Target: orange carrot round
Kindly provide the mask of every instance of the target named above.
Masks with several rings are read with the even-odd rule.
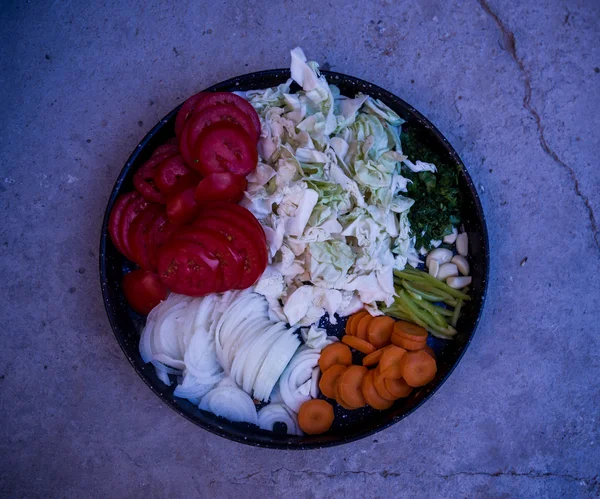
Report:
[[[383,353],[378,366],[379,371],[383,377],[395,379],[402,377],[402,372],[400,368],[400,361],[406,353],[405,349],[394,345],[387,349]]]
[[[334,420],[334,414],[333,407],[328,402],[321,399],[312,399],[303,403],[298,414],[298,423],[303,432],[310,434],[320,434],[329,430]]]
[[[356,408],[363,407],[366,403],[361,389],[364,376],[367,374],[368,370],[363,366],[357,366],[353,365],[348,367],[340,377],[338,383],[337,392],[343,401],[351,407]]]
[[[368,367],[374,366],[379,363],[381,357],[384,351],[390,347],[392,345],[389,345],[380,349],[379,349],[363,358],[362,365]]]
[[[352,364],[352,354],[349,347],[341,343],[338,342],[327,345],[322,351],[318,362],[320,368],[323,373],[332,366],[337,364],[348,365]]]
[[[375,347],[369,343],[354,336],[345,335],[342,339],[342,342],[346,344],[352,348],[358,351],[367,355],[375,351]]]
[[[336,386],[336,394],[335,399],[338,404],[342,407],[347,410],[355,410],[359,408],[360,407],[356,407],[352,406],[345,401],[341,396],[339,392],[339,381]]]
[[[394,325],[392,338],[392,342],[397,345],[408,350],[418,350],[424,348],[428,335],[427,331],[422,327],[415,324],[404,321],[397,321]]]
[[[370,325],[374,319],[371,315],[367,313],[367,315],[363,316],[357,324],[356,333],[356,337],[364,341],[368,341],[368,329]]]
[[[397,379],[384,379],[384,383],[385,387],[391,395],[392,394],[395,398],[404,398],[408,396],[412,392],[413,388],[409,386],[403,378],[399,378]]]
[[[416,341],[412,339],[407,338],[394,333],[391,338],[391,342],[395,345],[405,349],[405,350],[409,350],[413,351],[418,350],[422,350],[426,345],[426,341]]]
[[[385,383],[385,379],[381,374],[378,368],[374,370],[373,379],[374,386],[379,396],[384,399],[392,401],[397,398],[386,388]]]
[[[365,310],[361,310],[353,315],[353,318],[350,330],[347,334],[351,335],[352,336],[356,336],[357,334],[357,330],[358,324],[362,318],[363,318],[368,315],[370,316],[370,314]]]
[[[416,387],[423,386],[433,380],[437,371],[436,361],[427,353],[423,350],[407,352],[402,358],[400,364],[401,375],[409,386]]]
[[[335,365],[324,371],[323,370],[319,383],[320,392],[328,398],[333,399],[337,398],[336,397],[336,389],[337,383],[341,374],[346,370],[347,366],[345,365]]]
[[[379,410],[384,410],[389,408],[393,405],[393,401],[382,398],[378,393],[375,388],[373,379],[374,371],[369,371],[365,376],[363,380],[362,387],[362,393],[364,397],[367,404],[373,408]]]
[[[427,353],[435,360],[436,360],[436,356],[434,351],[433,350],[429,345],[425,345],[424,350]]]
[[[356,317],[356,314],[352,314],[348,319],[346,323],[345,330],[345,334],[350,334],[350,333],[352,329],[352,324],[354,321]]]
[[[395,321],[390,317],[380,316],[374,318],[368,326],[367,339],[368,342],[378,349],[390,344],[391,337]]]

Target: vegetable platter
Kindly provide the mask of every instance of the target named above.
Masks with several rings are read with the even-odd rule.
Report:
[[[100,278],[106,310],[117,341],[141,378],[170,407],[200,427],[224,437],[250,445],[286,449],[308,449],[343,444],[378,432],[412,413],[436,391],[459,362],[476,329],[485,299],[490,258],[484,215],[475,188],[460,158],[445,138],[424,116],[398,97],[364,80],[329,71],[322,71],[297,48],[292,50],[290,69],[269,70],[233,78],[195,94],[161,120],[136,147],[115,183],[106,211],[100,242]]]

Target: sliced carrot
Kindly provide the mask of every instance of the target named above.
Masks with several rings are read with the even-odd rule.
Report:
[[[340,377],[338,383],[337,392],[343,401],[351,407],[358,408],[363,407],[366,403],[361,389],[364,376],[367,374],[368,370],[363,366],[357,366],[353,365],[348,367]]]
[[[380,370],[379,372],[379,367],[374,370],[373,379],[374,386],[376,390],[380,397],[384,398],[384,399],[392,401],[396,399],[392,393],[386,388],[385,383],[386,378],[382,376]]]
[[[403,357],[400,362],[401,375],[409,386],[416,387],[423,386],[433,380],[437,371],[436,361],[424,350],[407,352]]]
[[[393,344],[402,348],[413,351],[416,350],[422,350],[426,345],[426,339],[423,341],[416,341],[412,339],[404,337],[394,333],[391,338]]]
[[[346,370],[347,366],[345,365],[335,365],[324,371],[323,370],[319,383],[320,392],[328,398],[333,399],[337,398],[336,397],[336,386],[340,375]]]
[[[376,348],[381,348],[390,344],[391,337],[393,330],[395,321],[390,317],[384,316],[374,317],[368,327],[367,341],[372,344]]]
[[[333,407],[328,402],[321,399],[312,399],[303,403],[298,414],[298,424],[303,431],[308,434],[320,434],[329,430],[334,420],[334,414]]]
[[[342,339],[342,342],[346,344],[352,348],[358,351],[367,355],[375,351],[375,347],[369,343],[354,336],[345,335]]]
[[[348,345],[337,342],[327,345],[322,351],[318,362],[322,373],[324,372],[332,366],[337,364],[348,365],[352,364],[352,354]]]
[[[403,378],[396,379],[384,379],[385,388],[396,398],[404,398],[408,396],[412,392],[413,388],[409,386]]]
[[[428,334],[426,329],[416,324],[400,320],[395,322],[394,327],[394,332],[416,341],[422,340],[423,338],[427,338]]]
[[[370,316],[370,315],[366,310],[362,310],[353,315],[354,318],[352,322],[350,331],[346,334],[348,334],[352,336],[356,336],[357,334],[357,328],[358,324],[362,318],[368,315]]]
[[[379,363],[381,357],[384,351],[390,347],[391,345],[386,346],[386,347],[379,349],[363,358],[362,365],[368,367],[373,366]]]
[[[394,345],[389,348],[383,353],[378,366],[379,371],[383,377],[395,379],[402,377],[402,372],[400,368],[400,361],[406,353],[405,349]]]
[[[429,345],[425,345],[424,350],[427,353],[435,360],[436,360],[436,356],[434,351],[433,350]]]
[[[390,408],[393,404],[393,400],[388,400],[380,396],[375,388],[373,378],[374,374],[374,370],[370,370],[364,377],[362,385],[362,393],[364,397],[367,404],[373,408],[379,410],[384,410]]]
[[[342,407],[347,410],[355,410],[359,408],[360,407],[356,407],[352,406],[345,401],[341,396],[339,392],[339,381],[336,386],[336,394],[335,399],[338,404]]]
[[[374,319],[369,313],[363,317],[359,320],[356,330],[356,337],[364,341],[368,341],[368,330],[370,325]]]
[[[354,321],[356,317],[356,314],[352,314],[348,319],[346,323],[345,330],[345,334],[350,334],[350,333],[352,329],[352,324]]]

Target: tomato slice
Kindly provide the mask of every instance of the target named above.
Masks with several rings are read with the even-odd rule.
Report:
[[[159,249],[167,243],[173,233],[176,229],[176,226],[169,221],[164,208],[163,207],[153,221],[148,234],[148,242],[150,257],[150,262],[151,268],[156,268],[157,262],[157,254]]]
[[[151,260],[151,250],[149,242],[149,235],[152,228],[154,220],[162,210],[162,207],[158,205],[149,205],[133,220],[128,234],[132,257],[135,262],[142,268],[148,270],[154,270]]]
[[[130,242],[131,241],[130,236],[131,224],[139,214],[145,210],[149,203],[140,195],[136,192],[136,196],[132,198],[123,211],[120,227],[120,237],[123,244],[123,253],[130,261],[135,261]]]
[[[174,155],[178,153],[178,148],[176,144],[165,143],[165,144],[158,146],[153,152],[151,157],[154,157],[159,155],[168,154]]]
[[[246,133],[257,142],[259,137],[256,133],[251,119],[241,110],[236,106],[228,104],[222,104],[204,108],[200,111],[195,111],[186,124],[184,133],[187,133],[187,140],[192,149],[198,137],[205,128],[220,122],[229,122],[238,125],[243,128]]]
[[[238,203],[243,197],[244,191],[246,190],[248,183],[245,177],[229,173],[212,173],[200,181],[195,192],[195,199],[198,204],[203,204],[215,201],[222,201],[234,203]]]
[[[209,213],[211,214],[218,213],[225,219],[234,224],[237,224],[241,223],[244,228],[246,223],[250,227],[255,228],[259,235],[266,242],[266,236],[263,227],[253,214],[247,209],[242,206],[236,204],[218,201],[212,203],[203,205],[201,212],[202,214]]]
[[[158,275],[166,286],[175,292],[191,296],[202,296],[215,292],[217,284],[216,280],[219,269],[219,261],[208,253],[205,249],[198,245],[187,241],[170,241],[158,251],[157,267]]]
[[[261,126],[260,119],[253,106],[245,99],[233,93],[225,92],[216,92],[214,93],[205,93],[201,95],[202,98],[195,102],[193,110],[194,114],[208,107],[224,104],[236,106],[246,114],[251,119],[255,133],[249,136],[259,138],[261,131]]]
[[[259,239],[250,231],[245,230],[244,226],[239,224],[233,224],[229,221],[218,215],[212,214],[208,214],[199,218],[193,223],[193,227],[199,227],[211,229],[219,232],[224,235],[231,244],[231,248],[239,254],[243,260],[243,270],[242,277],[239,282],[236,289],[245,289],[254,284],[264,271],[268,262],[268,256],[266,244]]]
[[[240,254],[234,250],[230,242],[221,232],[206,227],[198,226],[196,227],[189,227],[178,230],[173,236],[173,240],[186,240],[198,244],[219,260],[222,272],[222,286],[216,291],[221,292],[233,289],[239,284],[243,276],[244,260]]]
[[[129,202],[140,195],[136,192],[130,192],[120,196],[115,202],[111,211],[108,228],[111,239],[115,247],[120,253],[124,254],[124,246],[121,234],[121,224],[124,211]]]
[[[166,299],[168,291],[157,274],[146,270],[139,269],[128,273],[124,276],[122,284],[125,297],[130,306],[138,313],[146,315],[163,300]]]
[[[173,155],[169,153],[163,153],[152,157],[142,165],[134,175],[133,182],[135,188],[147,201],[164,204],[166,202],[166,198],[160,191],[156,185],[154,179],[154,175],[159,163]]]
[[[244,130],[238,125],[227,122],[220,122],[204,129],[194,144],[190,143],[192,160],[191,167],[198,170],[204,177],[211,173],[228,172],[244,176],[253,171],[257,167],[258,155],[256,145]]]
[[[168,197],[173,194],[174,187],[180,178],[192,174],[197,175],[197,173],[187,167],[180,155],[175,155],[164,160],[158,166],[154,175],[154,182],[161,193]]]
[[[180,137],[183,130],[186,122],[189,118],[193,112],[196,104],[206,94],[203,92],[201,92],[192,96],[186,100],[180,109],[177,115],[175,125],[175,132],[177,137]]]
[[[188,187],[170,197],[167,203],[167,215],[170,221],[175,225],[180,226],[192,221],[197,215],[200,210],[200,205],[197,204],[194,198],[195,187]]]

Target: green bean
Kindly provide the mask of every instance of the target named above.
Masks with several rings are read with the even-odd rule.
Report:
[[[463,301],[459,300],[457,305],[454,310],[451,321],[452,327],[456,327],[461,310],[463,305]]]
[[[394,274],[398,277],[413,281],[426,282],[430,284],[434,287],[450,295],[455,298],[466,300],[470,300],[469,296],[459,291],[454,289],[425,272],[412,269],[406,269],[402,271],[395,270]]]
[[[423,299],[434,302],[443,302],[444,300],[443,296],[432,293],[427,290],[421,289],[421,287],[414,283],[410,283],[409,281],[404,280],[400,280],[399,283],[402,286],[408,291],[419,294]]]
[[[445,317],[453,317],[453,312],[445,308],[433,305],[426,301],[422,301],[417,303],[419,306],[427,310],[435,317],[439,317],[438,324],[444,327],[449,325]],[[440,320],[442,321],[440,324]]]

